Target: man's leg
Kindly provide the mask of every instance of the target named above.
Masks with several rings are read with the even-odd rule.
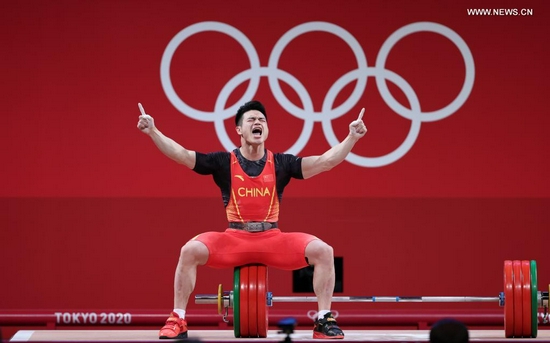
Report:
[[[179,339],[187,337],[187,324],[184,318],[184,312],[187,306],[189,297],[193,291],[196,283],[197,266],[203,265],[207,262],[209,253],[207,247],[201,242],[195,240],[191,240],[184,245],[181,250],[179,259],[175,274],[174,285],[174,310],[170,315],[165,325],[159,332],[159,338],[165,339]]]
[[[333,250],[331,246],[320,240],[313,240],[307,246],[305,252],[309,263],[314,266],[313,283],[313,288],[318,300],[319,317],[315,322],[313,338],[326,339],[340,339],[344,338],[344,334],[337,324],[330,311],[331,307],[331,303],[335,282],[335,276]]]
[[[175,274],[174,285],[174,308],[185,310],[187,306],[189,297],[193,291],[196,283],[197,266],[206,264],[208,257],[208,249],[201,241],[191,240],[182,247],[178,263]]]
[[[335,283],[335,277],[333,251],[332,247],[322,241],[317,239],[310,242],[307,246],[305,252],[309,264],[314,266],[313,284],[313,288],[318,300],[318,311],[330,310],[332,297]]]

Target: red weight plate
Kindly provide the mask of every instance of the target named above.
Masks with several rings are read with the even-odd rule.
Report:
[[[267,297],[267,266],[260,265],[258,266],[257,283],[257,300],[258,310],[257,314],[258,320],[258,336],[262,338],[267,338],[268,324]]]
[[[249,268],[249,281],[248,302],[249,314],[248,312],[249,320],[249,337],[258,337],[257,324],[258,321],[257,314],[257,265],[251,265]]]
[[[248,301],[249,279],[249,266],[241,266],[240,269],[240,331],[241,337],[249,337],[249,316]]]
[[[530,266],[530,261],[525,260],[521,262],[523,282],[522,286],[523,290],[522,297],[523,307],[522,305],[523,311],[522,317],[523,319],[523,337],[531,337],[532,332],[531,321],[531,289]]]
[[[504,309],[505,315],[504,317],[505,335],[506,338],[512,338],[514,335],[514,302],[513,279],[513,266],[512,261],[506,260],[504,263],[504,286],[505,300]]]
[[[522,276],[521,261],[517,260],[513,260],[513,272],[514,304],[514,337],[523,337],[523,291],[522,287],[523,283]]]

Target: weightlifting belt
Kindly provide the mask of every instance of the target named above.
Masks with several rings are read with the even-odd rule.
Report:
[[[277,222],[244,222],[246,223],[240,222],[229,222],[229,228],[243,230],[249,232],[262,232],[270,229],[277,228],[278,228],[278,226]]]

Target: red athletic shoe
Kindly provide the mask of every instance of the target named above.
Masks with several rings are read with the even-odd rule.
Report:
[[[317,319],[314,324],[313,339],[344,339],[344,334],[337,324],[331,313],[329,312],[321,319]]]
[[[172,312],[169,317],[165,324],[161,329],[159,333],[159,339],[180,339],[188,337],[188,333],[187,324],[186,320],[179,318],[178,313]]]

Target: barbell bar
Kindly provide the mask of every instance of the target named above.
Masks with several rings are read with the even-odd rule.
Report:
[[[397,302],[413,302],[436,303],[461,302],[500,302],[504,301],[504,296],[495,297],[463,296],[334,296],[330,299],[334,302],[376,302],[380,303]],[[271,292],[267,292],[266,299],[267,306],[273,306],[273,303],[286,303],[317,302],[317,297],[313,296],[273,296]],[[195,301],[196,304],[218,304],[221,296],[214,294],[196,294]],[[233,298],[233,291],[223,291],[221,299],[224,307],[232,308],[234,303]]]
[[[506,260],[504,264],[504,291],[494,297],[468,296],[333,296],[331,302],[352,302],[407,303],[411,302],[442,303],[495,302],[504,308],[504,315],[505,337],[537,337],[538,323],[538,307],[548,309],[549,292],[540,292],[537,288],[537,278],[536,261],[516,260]],[[268,318],[267,307],[272,307],[274,302],[288,303],[307,302],[317,302],[317,296],[275,296],[267,290],[267,267],[263,265],[248,265],[235,268],[234,273],[234,286],[233,291],[222,291],[222,284],[219,285],[217,294],[196,294],[195,299],[195,304],[218,304],[218,313],[223,315],[226,321],[229,307],[233,309],[235,337],[267,337],[267,326]]]

